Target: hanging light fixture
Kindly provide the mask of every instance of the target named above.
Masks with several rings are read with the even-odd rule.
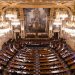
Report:
[[[72,27],[75,28],[75,17],[72,15],[71,19],[66,22],[66,26],[68,27]]]
[[[75,35],[75,29],[67,28],[62,29],[65,30],[63,31],[69,34],[67,35],[71,35],[69,36],[74,37]]]
[[[59,19],[55,19],[55,20],[53,24],[57,26],[62,25],[62,21]]]
[[[61,10],[58,9],[56,13],[57,16],[55,17],[61,18],[59,19],[63,20],[68,17],[68,15],[67,11],[63,10],[65,9]]]
[[[75,0],[74,2],[73,9],[74,7],[73,12],[72,16],[71,14],[71,18],[66,24],[66,25],[75,29]]]
[[[16,27],[20,25],[20,20],[15,18],[16,19],[11,20],[11,25]]]
[[[7,10],[6,13],[5,17],[9,19],[10,20],[16,18],[17,18],[17,11],[12,8],[12,9]]]
[[[64,13],[62,14],[60,14],[60,18],[63,20],[68,17],[68,14]]]
[[[9,26],[9,22],[5,20],[4,21],[3,15],[1,15],[0,24],[0,28],[5,28]]]
[[[68,19],[68,21],[66,22],[66,28],[63,29],[65,33],[65,32],[68,33],[68,35],[70,35],[70,37],[72,37],[73,38],[74,37],[75,40],[75,10],[74,10],[73,15],[71,15],[71,19]],[[74,5],[74,9],[75,9],[75,5]],[[74,3],[75,4],[75,3]]]

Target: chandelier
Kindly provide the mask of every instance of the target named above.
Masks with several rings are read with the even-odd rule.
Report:
[[[62,21],[59,19],[55,19],[55,20],[53,24],[57,26],[62,25]]]
[[[64,20],[64,19],[68,17],[68,14],[67,13],[64,13],[60,14],[60,19]]]
[[[63,10],[64,11],[60,10],[57,10],[56,15],[56,17],[61,18],[59,19],[63,20],[68,17],[68,15],[67,11]]]
[[[0,28],[4,28],[8,26],[10,24],[8,22],[4,21],[2,22],[0,22]]]
[[[0,18],[0,36],[3,36],[10,31],[12,30],[9,28],[9,22],[5,20],[3,15],[1,15]]]
[[[71,19],[66,22],[66,26],[75,28],[75,16],[72,16]]]
[[[66,26],[71,27],[75,27],[75,21],[68,21],[66,24]]]
[[[11,20],[11,25],[16,27],[20,25],[20,20],[16,18]]]
[[[17,18],[17,11],[13,9],[9,9],[11,10],[7,10],[6,13],[5,17],[9,19],[10,20],[15,19],[13,18]]]
[[[63,28],[64,32],[65,32],[72,37],[75,37],[75,29],[69,28]]]
[[[4,21],[3,15],[1,15],[0,24],[0,28],[5,28],[9,26],[9,22],[5,20]]]

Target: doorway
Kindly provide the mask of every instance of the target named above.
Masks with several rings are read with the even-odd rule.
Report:
[[[54,38],[57,39],[59,38],[59,32],[54,32]]]
[[[20,39],[20,35],[19,32],[16,32],[16,39]]]

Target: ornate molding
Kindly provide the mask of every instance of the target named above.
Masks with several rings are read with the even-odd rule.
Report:
[[[74,0],[73,9],[73,14],[75,17],[75,2]]]
[[[50,5],[54,4],[58,4],[60,3],[64,4],[68,2],[71,3],[69,2],[73,2],[73,0],[0,0],[0,4],[5,5],[13,6],[18,4],[22,4],[25,5],[23,4],[34,5],[41,5],[52,4]]]
[[[0,9],[5,10],[7,8],[65,8],[73,6],[70,4],[68,3],[72,3],[73,5],[73,1],[75,0],[0,0]]]

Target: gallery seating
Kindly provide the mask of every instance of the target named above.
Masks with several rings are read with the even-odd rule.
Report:
[[[68,49],[62,49],[58,51],[60,55],[64,60],[67,64],[71,71],[75,70],[75,53],[71,51]],[[74,74],[73,75],[75,74],[75,71]],[[72,73],[73,73],[73,72],[72,71]]]
[[[4,49],[0,51],[0,74],[2,75],[6,75],[4,74],[9,75],[75,75],[75,71],[74,73],[75,67],[75,53],[70,49],[68,45],[64,45],[67,44],[62,41],[61,43],[61,40],[54,40],[54,39],[49,41],[47,39],[47,41],[45,40],[44,42],[42,41],[41,43],[45,43],[46,42],[48,41],[49,44],[50,41],[50,45],[49,45],[45,47],[44,48],[44,44],[41,48],[39,44],[38,48],[37,46],[27,47],[26,45],[26,41],[28,45],[29,43],[29,40],[24,40],[24,42],[21,38],[18,42],[18,40],[16,41],[12,44],[13,46],[8,45],[10,44],[6,44],[4,48],[2,48]],[[31,43],[30,45],[39,43],[40,42],[33,41],[32,40],[30,41]]]
[[[70,70],[72,74],[73,75],[75,75],[75,70],[74,72],[75,68],[75,52],[71,49],[69,45],[66,44],[65,40],[62,41],[58,40],[59,45],[57,45],[57,43],[53,43],[56,44],[56,48],[55,50],[58,54],[63,60],[67,65]],[[53,47],[55,46],[53,45],[52,43]]]
[[[8,67],[8,73],[12,75],[14,74],[12,73],[16,73],[17,75],[21,74],[28,75],[26,74],[31,75],[35,74],[34,73],[34,69],[33,66],[34,68],[34,63],[33,50],[28,49],[24,49],[24,50],[19,51],[17,54],[12,60],[9,64]]]
[[[13,49],[10,49],[6,50],[1,50],[0,53],[0,70],[3,71],[4,69],[4,67],[5,69],[7,65],[11,59],[12,59],[16,52],[17,51]]]
[[[64,75],[68,75],[67,71],[69,70],[63,66],[65,65],[59,60],[59,59],[56,54],[51,51],[50,49],[45,49],[47,50],[39,50],[40,55],[39,60],[40,58],[40,74],[45,75],[50,75],[48,74],[55,75],[61,75],[59,74]]]
[[[23,49],[17,53],[17,54],[12,60],[12,62],[11,60],[7,67],[8,74],[14,75],[12,74],[16,73],[16,75],[24,74],[25,75],[31,75],[35,74],[42,75],[50,75],[51,74],[56,75],[56,74],[60,75],[60,74],[64,75],[68,75],[67,71],[69,70],[63,66],[65,65],[59,60],[59,59],[49,48],[49,51],[46,47],[46,49],[36,49],[38,48],[32,49],[30,49],[26,48],[28,49]],[[38,56],[35,56],[36,55]]]

